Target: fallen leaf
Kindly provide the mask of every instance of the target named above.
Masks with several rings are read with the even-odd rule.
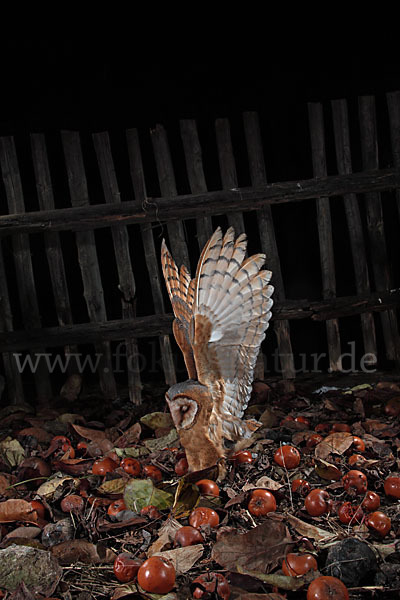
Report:
[[[159,438],[153,439],[149,439],[144,441],[144,445],[152,452],[158,450],[162,450],[168,447],[172,446],[177,442],[178,438],[178,434],[176,429],[171,429],[171,431],[165,436]]]
[[[9,466],[13,468],[21,464],[25,458],[25,453],[24,449],[18,440],[8,437],[0,442],[0,456],[5,463]]]
[[[281,594],[272,592],[271,593],[263,594],[249,592],[238,587],[230,586],[231,594],[230,599],[233,600],[283,600],[284,597]]]
[[[325,438],[316,446],[315,451],[315,457],[323,460],[327,459],[329,455],[333,453],[341,455],[352,445],[353,441],[353,434],[346,432],[335,432],[330,434]]]
[[[188,483],[183,479],[181,479],[178,484],[172,509],[175,518],[182,518],[188,516],[189,514],[196,505],[200,497],[200,492],[198,487],[192,483]]]
[[[37,491],[37,494],[44,498],[48,500],[52,498],[52,497],[56,491],[60,486],[64,486],[67,482],[76,489],[79,485],[81,480],[73,478],[70,476],[59,473],[57,473],[50,479],[41,484]]]
[[[154,486],[154,483],[149,479],[134,479],[126,485],[124,493],[124,500],[127,507],[136,512],[140,512],[141,509],[149,505],[153,505],[160,509],[170,508],[173,503],[174,499],[173,495]]]
[[[0,503],[0,522],[4,523],[9,522],[19,521],[30,522],[37,522],[37,513],[32,508],[31,503],[24,500],[14,499],[10,499]]]
[[[137,446],[139,447],[131,447],[123,448],[115,447],[114,450],[119,458],[129,457],[134,458],[139,458],[145,456],[149,454],[149,450],[146,448],[142,446]]]
[[[109,564],[115,560],[116,554],[111,550],[100,544],[93,544],[83,539],[76,539],[52,546],[50,550],[52,555],[56,558],[61,565],[68,565],[79,561],[88,564],[98,564],[102,563]]]
[[[315,458],[316,465],[315,470],[319,477],[326,480],[333,481],[339,481],[342,477],[342,472],[334,465],[322,459]]]
[[[11,489],[9,489],[17,480],[15,476],[11,474],[5,473],[0,473],[0,495],[7,497],[8,496],[13,496],[15,492]]]
[[[13,592],[23,582],[36,597],[40,595],[51,596],[60,581],[62,574],[62,570],[57,561],[49,552],[42,550],[13,544],[6,548],[0,551],[0,587]]]
[[[173,563],[176,571],[178,575],[185,573],[191,569],[196,562],[200,559],[203,554],[204,548],[203,544],[197,544],[195,545],[172,549],[167,551],[154,553],[153,556],[159,556],[171,560]]]
[[[13,538],[26,538],[33,539],[39,536],[42,530],[38,527],[32,526],[28,526],[24,527],[22,526],[16,528],[8,533],[3,539],[3,541],[7,541]]]
[[[53,436],[48,432],[44,429],[39,427],[28,427],[19,431],[19,436],[31,436],[41,443],[46,443],[50,442]]]
[[[100,444],[102,440],[106,439],[106,435],[104,431],[87,428],[76,424],[72,423],[72,426],[75,430],[81,437],[86,438],[99,444]]]
[[[136,423],[131,426],[128,430],[124,432],[124,434],[117,438],[114,443],[117,447],[121,448],[125,448],[134,445],[139,440],[141,433],[141,428],[140,423]]]
[[[166,545],[171,543],[174,539],[177,530],[179,530],[182,526],[179,522],[172,518],[171,518],[159,529],[159,536],[156,541],[152,544],[148,550],[148,557],[152,556],[154,553],[161,552]]]
[[[271,490],[277,490],[283,488],[282,484],[272,479],[267,476],[263,476],[257,480],[254,484],[247,483],[242,487],[242,491],[247,491],[253,489],[261,488],[265,488]]]
[[[325,542],[334,539],[336,536],[336,534],[315,526],[303,521],[296,517],[288,513],[283,516],[295,529],[302,536],[311,538],[319,542]]]
[[[141,417],[140,422],[150,428],[154,430],[160,428],[165,428],[169,427],[169,428],[173,427],[173,421],[170,413],[158,412],[154,412],[145,415]]]
[[[98,488],[98,492],[105,494],[122,494],[124,491],[128,480],[121,478],[116,479],[108,480],[101,484]]]
[[[265,583],[289,591],[296,591],[306,586],[313,580],[321,574],[317,571],[311,571],[299,577],[293,577],[276,574],[265,574],[255,571],[249,571],[240,567],[238,567],[239,572],[259,579]]]
[[[244,534],[230,533],[223,534],[215,544],[212,551],[212,559],[225,568],[234,571],[238,570],[240,567],[247,570],[255,570],[263,573],[267,573],[280,564],[288,549],[292,542],[286,529],[285,525],[281,522],[268,519],[263,523]]]

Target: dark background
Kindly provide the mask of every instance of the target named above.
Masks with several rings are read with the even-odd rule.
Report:
[[[159,122],[167,129],[179,193],[189,192],[179,134],[179,118],[195,118],[198,125],[208,189],[221,188],[213,122],[219,117],[229,117],[240,186],[250,185],[242,121],[242,111],[255,110],[259,111],[269,182],[312,177],[312,166],[308,127],[307,102],[323,101],[326,119],[328,174],[336,174],[336,169],[329,103],[332,98],[346,98],[349,106],[354,170],[361,169],[357,108],[357,96],[364,94],[376,95],[381,168],[391,165],[391,156],[385,93],[400,88],[400,61],[397,50],[397,36],[387,32],[384,47],[366,40],[351,47],[342,46],[346,33],[338,31],[332,41],[321,32],[313,44],[305,44],[301,35],[289,41],[284,36],[275,43],[256,33],[243,40],[238,29],[219,36],[205,30],[200,34],[180,31],[178,36],[161,36],[147,23],[143,26],[145,35],[138,40],[135,35],[141,27],[140,19],[134,23],[131,37],[115,29],[38,34],[33,30],[25,35],[14,31],[1,41],[3,90],[0,96],[0,135],[15,135],[23,181],[27,211],[37,209],[34,181],[29,156],[29,132],[45,132],[48,144],[58,206],[68,206],[68,194],[59,139],[60,128],[80,130],[84,150],[91,203],[104,201],[91,142],[92,132],[106,130],[110,133],[122,197],[128,199],[132,197],[123,131],[133,126],[139,129],[144,159],[148,195],[157,196],[159,191],[148,130]],[[316,299],[322,297],[314,202],[275,207],[274,219],[287,297]],[[338,296],[355,294],[349,243],[342,204],[333,200],[332,209]],[[109,318],[120,318],[120,301],[116,287],[116,270],[111,264],[112,246],[109,231],[97,231],[98,249]],[[49,298],[50,283],[46,269],[40,268],[45,262],[42,240],[33,235],[31,245],[43,325],[56,325],[56,315]],[[73,234],[62,233],[75,322],[85,322],[87,317],[77,265]],[[325,325],[300,320],[292,324],[294,352],[326,352]],[[393,195],[383,196],[389,257],[395,285],[400,285],[398,219]],[[132,255],[138,287],[138,314],[152,314],[151,300],[140,240],[132,228]],[[360,339],[359,317],[341,319],[343,352],[348,341]],[[250,253],[260,249],[255,220],[250,213],[245,219],[250,238]],[[12,247],[7,239],[4,244],[12,298],[18,295],[13,285]],[[199,250],[193,243],[190,248],[193,271]],[[16,328],[22,325],[16,300],[13,304]],[[4,192],[0,190],[0,213],[7,213]],[[156,225],[155,235],[158,244],[166,231]],[[266,355],[275,349],[272,336]],[[377,318],[378,336],[381,344],[380,326]],[[214,223],[226,224],[223,218]]]

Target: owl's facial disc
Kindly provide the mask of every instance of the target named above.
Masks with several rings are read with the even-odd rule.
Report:
[[[169,406],[173,421],[177,429],[189,429],[193,424],[198,411],[198,405],[195,401],[188,397],[183,395],[179,396],[175,396],[172,401],[166,393],[166,399]]]

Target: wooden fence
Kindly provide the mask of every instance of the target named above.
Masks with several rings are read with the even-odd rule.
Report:
[[[362,170],[353,173],[348,108],[346,100],[334,100],[329,107],[316,102],[308,105],[313,179],[268,184],[258,115],[254,112],[244,113],[243,120],[251,187],[239,187],[229,120],[217,119],[215,129],[222,190],[208,190],[197,126],[194,120],[180,121],[180,133],[190,194],[179,194],[166,130],[160,125],[151,131],[152,152],[160,193],[160,197],[148,197],[139,133],[134,128],[126,131],[127,155],[134,198],[122,192],[118,175],[123,167],[115,164],[109,133],[93,134],[93,147],[105,202],[92,203],[80,133],[64,131],[61,136],[69,194],[55,192],[49,152],[44,134],[32,134],[29,160],[20,161],[13,137],[0,137],[0,159],[4,190],[4,213],[0,218],[0,346],[10,400],[23,399],[23,378],[15,359],[15,352],[28,351],[32,357],[47,353],[46,349],[64,346],[65,355],[77,353],[81,344],[93,344],[100,359],[97,372],[104,395],[113,399],[117,394],[110,344],[116,340],[125,340],[127,359],[132,367],[128,371],[129,394],[135,404],[142,400],[138,340],[143,337],[158,336],[165,382],[170,385],[176,381],[170,338],[172,318],[165,294],[152,224],[165,223],[171,250],[176,262],[189,265],[189,250],[184,221],[193,218],[199,252],[213,231],[212,216],[225,215],[238,234],[245,230],[244,212],[256,211],[261,250],[266,253],[275,286],[273,322],[284,380],[294,379],[295,372],[290,329],[290,320],[308,318],[325,321],[330,370],[340,372],[342,351],[339,324],[340,317],[359,314],[364,349],[373,364],[378,356],[374,311],[380,314],[385,356],[400,365],[400,350],[396,310],[400,302],[400,291],[393,288],[387,254],[381,192],[394,191],[400,216],[400,91],[387,94],[387,110],[390,126],[392,161],[390,168],[379,169],[377,121],[374,96],[360,97],[358,108]],[[316,203],[322,288],[319,301],[286,299],[273,218],[274,205],[307,201]],[[355,296],[337,297],[330,200],[344,203],[347,228],[343,235],[349,236],[356,291]],[[109,319],[103,284],[104,266],[98,258],[99,246],[94,230],[110,228],[114,254],[110,262],[121,295],[120,318]],[[38,299],[37,276],[31,254],[32,238],[42,237],[48,265],[39,266],[49,272],[48,302],[55,312],[58,324],[44,327]],[[66,230],[74,233],[80,272],[79,285],[71,286],[68,282],[63,234]],[[39,361],[34,377],[37,396],[46,399],[53,395],[51,376],[44,361]],[[327,113],[333,128],[336,159],[335,175],[328,174],[325,132]],[[135,299],[143,293],[145,285],[149,286],[154,309],[153,314],[136,317]],[[82,288],[89,322],[74,324],[72,298]],[[141,270],[132,262],[132,236],[142,244],[148,278],[144,284]],[[34,173],[35,199],[26,202],[24,179],[28,161]],[[5,257],[4,244],[10,235],[11,252]],[[16,288],[19,303],[16,307],[9,288]],[[361,209],[358,194],[363,194]]]

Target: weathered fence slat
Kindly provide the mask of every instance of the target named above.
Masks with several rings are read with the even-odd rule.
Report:
[[[22,315],[26,330],[41,328],[41,322],[34,277],[29,238],[26,234],[14,235],[12,240],[17,283]],[[9,213],[24,213],[25,209],[22,185],[14,139],[10,137],[1,137],[0,142],[0,158],[2,174],[5,188]],[[34,374],[35,385],[39,399],[46,401],[52,397],[52,392],[49,374],[43,361],[39,359],[37,368]],[[44,352],[44,347],[41,345],[32,350],[40,354]]]
[[[370,284],[361,216],[358,201],[356,194],[343,194],[344,205],[349,235],[357,294],[368,294],[370,290]],[[347,102],[343,98],[331,102],[338,173],[342,175],[352,174],[352,164]],[[368,364],[373,365],[377,363],[377,348],[374,316],[370,313],[364,313],[360,316],[365,354],[369,357]]]
[[[142,223],[140,227],[145,256],[146,264],[149,276],[154,306],[155,315],[162,315],[165,311],[162,290],[162,284],[159,267],[160,261],[160,257],[156,251],[151,223]],[[131,177],[132,183],[136,200],[143,204],[147,197],[142,158],[137,129],[131,129],[126,131]],[[176,375],[173,357],[169,335],[160,333],[159,337],[162,365],[166,383],[170,386],[176,383]]]
[[[180,120],[180,126],[181,134],[184,150],[187,171],[190,188],[193,194],[207,192],[207,186],[203,168],[202,153],[195,120],[190,119]],[[212,220],[210,216],[205,216],[196,218],[197,236],[200,252],[213,233]]]
[[[336,282],[332,228],[329,198],[321,198],[316,200],[317,214],[317,223],[319,238],[320,258],[323,290],[322,294],[324,299],[333,299],[336,295]],[[325,143],[325,134],[322,105],[318,103],[309,103],[308,105],[311,145],[312,153],[313,173],[315,177],[322,177],[327,176],[327,169]],[[338,319],[326,320],[326,325],[330,370],[334,372],[342,370],[341,346]]]
[[[389,268],[384,229],[382,206],[380,194],[376,192],[367,192],[365,196],[367,223],[371,249],[371,257],[375,283],[375,287],[380,290],[389,290],[391,286],[391,279]],[[359,110],[362,156],[364,169],[378,169],[379,165],[375,98],[371,96],[360,96],[359,101]],[[400,342],[396,311],[392,310],[381,314],[381,318],[387,356],[390,360],[394,360],[400,365]]]
[[[223,189],[238,189],[238,182],[235,161],[232,144],[229,119],[223,118],[218,118],[215,123],[219,162],[221,177],[221,181]],[[228,213],[228,224],[234,228],[237,235],[245,232],[243,214],[240,210],[240,200],[238,200],[238,213]]]
[[[173,314],[158,314],[130,319],[113,320],[102,323],[88,323],[26,331],[5,331],[0,334],[0,352],[10,352],[36,346],[40,342],[49,347],[74,343],[81,344],[94,342],[100,338],[110,340],[120,340],[132,334],[136,338],[163,336],[168,338],[168,334],[172,332]],[[318,321],[360,314],[373,311],[380,312],[385,311],[389,308],[398,308],[400,304],[400,289],[392,291],[345,297],[338,297],[333,300],[310,301],[306,300],[287,300],[275,303],[272,317],[273,321],[310,319]]]
[[[159,125],[150,131],[161,193],[163,197],[177,196],[177,191],[172,161],[166,132],[163,126]],[[190,270],[190,264],[189,255],[185,238],[184,226],[181,220],[176,222],[169,222],[167,226],[169,238],[170,249],[179,268],[183,263]]]
[[[394,91],[396,92],[391,92],[386,95],[388,107],[390,127],[391,143],[392,149],[393,163],[396,168],[400,170],[400,91]],[[400,189],[396,189],[396,198],[399,217],[400,219]]]
[[[43,233],[46,229],[80,231],[108,227],[116,224],[120,225],[169,221],[193,218],[203,215],[223,215],[238,211],[238,201],[243,212],[257,210],[267,206],[312,200],[322,197],[336,197],[352,193],[363,193],[369,191],[385,191],[400,188],[400,170],[392,168],[377,170],[363,171],[345,175],[329,176],[325,178],[275,183],[258,187],[211,191],[201,194],[186,194],[168,197],[145,199],[141,202],[128,200],[118,204],[102,204],[81,206],[47,211],[41,211],[0,216],[0,237],[22,233]]]
[[[17,368],[17,365],[14,356],[9,352],[6,351],[2,354],[6,381],[8,397],[11,404],[15,404],[23,401],[24,399],[21,375]],[[0,338],[2,333],[13,332],[13,319],[12,315],[8,288],[3,256],[3,250],[0,242]]]
[[[59,233],[54,231],[49,231],[44,233],[44,238],[45,246],[56,310],[59,325],[72,325],[73,321],[68,286],[66,276],[65,267]],[[31,146],[38,198],[40,210],[51,210],[55,209],[54,198],[46,145],[44,134],[31,134]],[[77,371],[75,360],[68,360],[68,372],[73,373]],[[75,354],[79,351],[76,346],[68,346],[64,348],[66,354]]]
[[[128,232],[125,225],[111,227],[115,255],[119,279],[119,290],[121,294],[122,316],[126,319],[131,319],[136,316],[135,303],[136,286],[130,257]],[[107,132],[93,134],[93,140],[98,162],[106,203],[121,203],[120,193],[114,166],[109,136]],[[129,336],[125,340],[129,396],[134,404],[140,404],[142,387],[140,374],[139,355],[137,343],[134,338]]]
[[[84,295],[90,320],[99,323],[107,320],[104,297],[93,230],[76,232],[77,249],[84,289]],[[71,131],[63,131],[61,135],[67,169],[69,189],[73,206],[85,206],[89,204],[89,198],[85,171],[79,133]],[[99,356],[98,372],[103,393],[108,398],[117,398],[117,392],[112,363],[111,349],[109,342],[99,342],[95,344],[95,351]]]
[[[274,297],[275,301],[284,300],[285,294],[279,256],[276,241],[271,206],[266,206],[258,211],[258,218],[261,246],[267,257],[267,265],[273,273],[272,283],[275,287]],[[244,117],[244,124],[252,185],[257,188],[266,185],[267,181],[258,114],[254,112],[245,112]],[[292,379],[296,376],[290,336],[290,326],[287,320],[274,322],[274,329],[276,334],[280,361],[284,379]]]

